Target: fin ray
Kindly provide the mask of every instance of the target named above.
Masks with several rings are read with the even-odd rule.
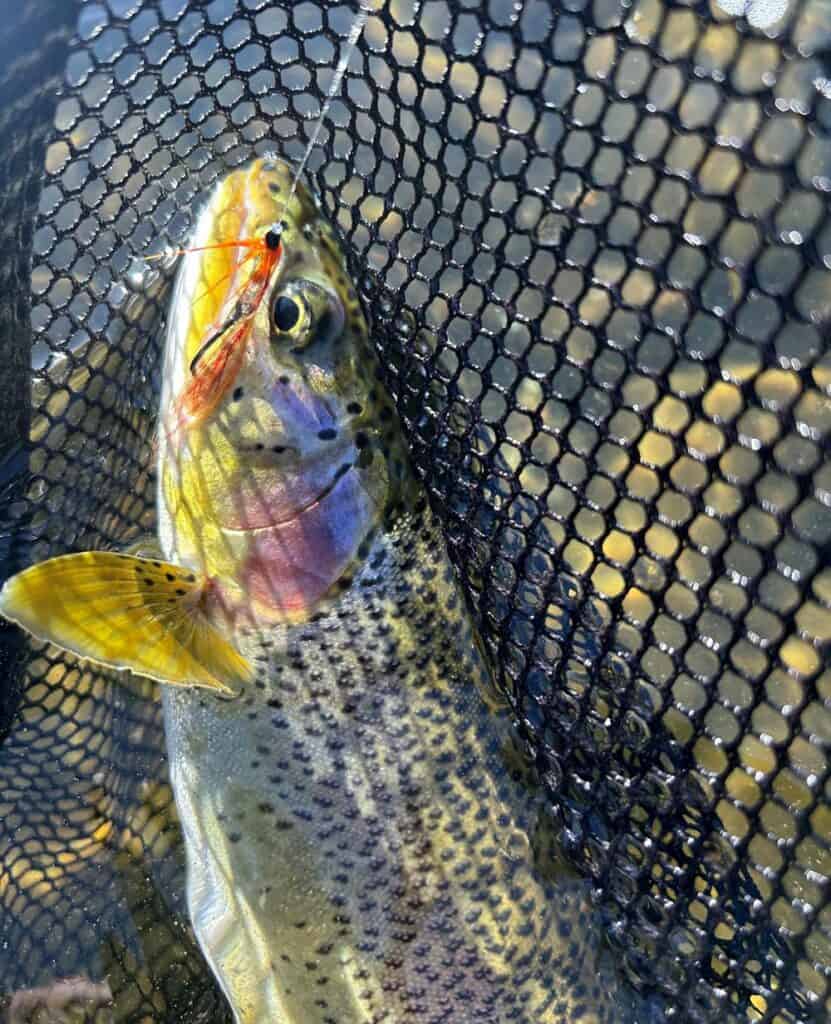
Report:
[[[128,669],[163,683],[203,686],[224,692],[233,692],[233,684],[251,680],[252,666],[206,618],[199,605],[207,581],[187,569],[159,560],[106,552],[85,552],[54,558],[38,564],[7,580],[0,593],[0,613],[37,637],[84,658],[115,669]]]

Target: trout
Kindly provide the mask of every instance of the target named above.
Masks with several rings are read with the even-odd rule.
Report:
[[[505,760],[510,717],[498,698],[436,517],[410,465],[400,424],[335,233],[305,186],[291,191],[292,169],[277,158],[261,158],[221,181],[200,216],[173,293],[163,370],[158,447],[158,537],[155,545],[124,552],[82,552],[49,559],[9,579],[0,594],[0,612],[35,635],[94,661],[161,681],[168,760],[187,853],[187,900],[195,935],[240,1024],[508,1024],[640,1021],[604,950],[586,883],[555,877],[535,855],[534,833],[544,799]]]

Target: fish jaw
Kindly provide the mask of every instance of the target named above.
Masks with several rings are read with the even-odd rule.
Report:
[[[293,474],[280,473],[263,464],[232,476],[213,492],[206,493],[205,474],[183,490],[186,500],[178,515],[160,523],[160,537],[169,544],[168,557],[183,564],[199,566],[215,582],[226,620],[246,619],[263,624],[301,621],[311,616],[324,600],[332,595],[358,561],[363,542],[378,523],[379,494],[385,482],[378,466],[359,467],[357,451],[346,449],[331,457],[312,459]],[[195,461],[185,468],[188,474],[200,473],[204,466]]]
[[[248,598],[258,610],[258,618],[279,621],[303,621],[331,590],[334,581],[341,580],[350,565],[372,519],[374,511],[370,498],[355,471],[350,469],[339,477],[325,492],[301,513],[280,524],[246,531],[249,538],[246,559],[241,572],[241,584]]]

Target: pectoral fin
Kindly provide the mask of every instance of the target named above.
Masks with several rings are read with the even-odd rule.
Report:
[[[37,637],[91,661],[116,669],[127,669],[163,683],[185,686],[201,686],[231,694],[235,684],[251,680],[252,667],[207,619],[200,605],[209,581],[183,568],[163,561],[107,552],[86,552],[62,556],[42,562],[8,579],[0,592],[0,613]]]

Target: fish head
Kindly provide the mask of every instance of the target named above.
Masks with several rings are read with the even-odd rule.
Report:
[[[256,619],[296,622],[308,618],[325,599],[345,588],[409,474],[396,410],[380,381],[379,364],[338,240],[310,193],[302,184],[292,191],[293,169],[281,161],[264,157],[230,175],[219,185],[198,221],[192,249],[184,257],[171,307],[160,415],[159,474],[160,540],[167,556],[215,579],[226,604],[246,606]],[[253,239],[259,246],[227,246],[233,239]]]

